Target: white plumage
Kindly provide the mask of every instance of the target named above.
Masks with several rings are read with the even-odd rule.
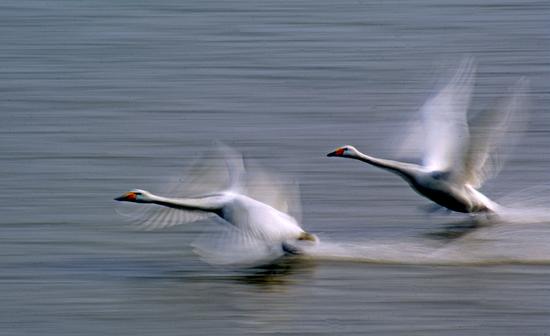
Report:
[[[192,169],[195,175],[177,187],[172,193],[176,197],[167,197],[156,195],[144,190],[136,189],[124,194],[115,200],[139,203],[149,203],[151,208],[132,216],[132,221],[146,229],[160,229],[180,224],[184,224],[212,217],[222,225],[214,232],[201,236],[194,244],[195,250],[209,262],[217,264],[228,264],[251,265],[269,262],[282,256],[287,253],[299,253],[301,241],[316,241],[316,237],[304,231],[294,217],[290,215],[293,203],[299,209],[299,199],[290,199],[284,195],[285,188],[280,185],[266,173],[247,173],[242,158],[238,153],[224,146],[223,151],[223,166],[216,165],[210,159],[205,166],[204,160]],[[175,190],[183,188],[200,194],[194,197],[179,197]],[[225,183],[225,189],[218,191],[205,193],[199,192],[214,186],[220,189]],[[252,195],[256,196],[263,201],[255,199]],[[200,165],[203,170],[197,170]]]
[[[359,160],[393,172],[402,177],[415,191],[438,204],[451,210],[469,213],[495,211],[499,206],[477,190],[488,178],[497,175],[502,165],[496,154],[498,146],[512,138],[509,131],[513,126],[517,129],[526,118],[517,118],[517,113],[525,108],[528,83],[526,79],[520,79],[512,89],[510,94],[493,109],[482,112],[469,122],[467,115],[475,80],[475,65],[473,59],[468,58],[462,61],[452,79],[436,94],[427,100],[421,109],[421,122],[416,125],[410,135],[405,141],[405,147],[410,151],[411,147],[421,147],[423,153],[421,165],[381,159],[363,154],[352,146],[344,146],[328,154],[328,156],[345,157]]]

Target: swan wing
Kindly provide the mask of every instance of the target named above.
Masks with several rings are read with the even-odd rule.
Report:
[[[174,198],[180,198],[210,195],[225,190],[245,195],[264,203],[280,211],[291,214],[295,217],[300,217],[301,213],[299,188],[297,184],[287,181],[273,173],[268,172],[260,165],[252,160],[244,160],[242,154],[227,145],[217,143],[216,147],[208,152],[200,159],[195,162],[186,173],[185,177],[171,183],[169,188],[161,194],[169,195]]]
[[[148,230],[154,230],[167,228],[177,225],[190,223],[204,220],[213,215],[203,211],[191,211],[165,207],[160,205],[150,204],[137,206],[134,204],[129,204],[124,206],[133,208],[129,211],[118,208],[117,211],[124,218],[133,225],[141,229]]]
[[[218,143],[216,147],[206,151],[202,158],[195,161],[187,170],[184,178],[175,178],[167,184],[159,194],[175,199],[200,196],[207,202],[210,197],[217,195],[218,191],[229,189],[237,190],[244,173],[244,165],[242,156],[236,151],[225,145]],[[174,226],[203,220],[214,215],[207,212],[177,209],[152,204],[137,206],[133,204],[122,204],[118,206],[117,212],[134,224],[143,229],[149,230],[162,229]]]
[[[293,217],[299,222],[301,221],[301,202],[299,186],[296,182],[282,177],[274,173],[268,172],[257,164],[247,161],[247,173],[243,191],[247,196],[258,201],[268,205],[273,208],[279,211],[287,214]]]
[[[281,243],[276,243],[264,240],[258,237],[251,231],[228,224],[219,226],[210,231],[202,233],[193,243],[192,246],[195,252],[205,261],[211,264],[220,265],[245,266],[254,266],[268,263],[284,255],[281,247]]]
[[[176,201],[180,199],[191,199],[195,202],[203,202],[204,205],[234,203],[236,197],[242,200],[247,199],[249,204],[244,204],[244,209],[234,205],[230,215],[232,218],[231,223],[258,237],[262,237],[272,229],[266,223],[272,221],[261,217],[285,216],[294,219],[286,213],[299,215],[300,203],[298,188],[295,184],[285,184],[273,174],[269,174],[257,166],[245,167],[241,154],[226,146],[219,145],[216,149],[194,164],[188,171],[187,177],[171,184],[162,194]],[[120,213],[144,229],[160,229],[205,219],[210,216],[217,217],[207,212],[189,210],[153,205],[133,207],[134,213]],[[257,217],[252,221],[249,217],[252,212]],[[262,213],[259,209],[270,210]],[[274,224],[276,230],[279,224]],[[238,197],[242,195],[247,197]]]
[[[468,141],[469,134],[467,120],[467,112],[474,83],[475,65],[472,58],[467,58],[462,61],[451,80],[436,94],[427,100],[421,109],[424,133],[424,145],[423,166],[432,171],[452,171],[457,161],[462,158],[464,149]]]
[[[199,196],[209,195],[228,189],[238,190],[245,171],[243,158],[241,154],[230,147],[220,143],[205,152],[202,157],[196,160],[190,166],[182,176],[171,180],[163,194],[176,198],[194,197]]]
[[[470,123],[470,141],[464,159],[463,183],[467,183],[476,188],[480,187],[484,181],[497,175],[500,171],[507,156],[506,149],[512,148],[526,126],[527,116],[527,94],[529,83],[526,78],[522,78],[510,89],[510,93],[506,98],[502,99],[492,108],[478,114]]]

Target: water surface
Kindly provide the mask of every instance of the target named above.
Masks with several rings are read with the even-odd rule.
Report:
[[[544,184],[549,180],[550,80],[550,8],[545,1],[309,1],[100,1],[3,1],[0,6],[0,152],[2,218],[0,222],[0,334],[7,335],[212,335],[272,334],[441,335],[544,335],[550,328],[550,230],[542,223],[483,229],[456,239],[440,234],[448,226],[468,220],[464,215],[427,215],[418,208],[428,203],[396,177],[357,162],[326,159],[324,155],[339,145],[352,144],[372,155],[391,157],[406,123],[431,92],[443,68],[454,65],[466,54],[475,56],[479,64],[473,112],[482,110],[523,75],[531,79],[530,125],[501,174],[482,189],[495,200],[524,188]],[[177,176],[215,140],[221,140],[278,173],[296,178],[301,184],[304,226],[327,242],[314,258],[290,261],[271,269],[231,270],[212,267],[197,259],[189,245],[202,229],[191,225],[160,232],[137,232],[116,215],[112,198],[135,186],[156,191],[168,177]]]

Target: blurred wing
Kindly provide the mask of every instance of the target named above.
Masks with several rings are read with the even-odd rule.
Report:
[[[525,127],[527,119],[527,93],[529,84],[527,79],[521,78],[511,90],[510,95],[498,103],[495,107],[480,114],[471,121],[471,131],[470,142],[464,158],[464,165],[463,182],[470,184],[476,188],[480,187],[486,179],[496,176],[500,171],[507,155],[503,149],[509,149],[518,139]],[[521,109],[525,113],[519,113]]]
[[[271,244],[264,240],[258,238],[249,231],[243,230],[229,224],[225,225],[221,225],[213,232],[208,232],[201,235],[192,245],[195,251],[202,259],[211,264],[220,265],[247,266],[255,266],[268,263],[284,255],[280,243],[276,244]]]
[[[299,222],[301,221],[301,201],[299,187],[296,182],[287,180],[275,174],[267,172],[257,164],[247,164],[247,168],[246,181],[243,181],[244,189],[244,193],[251,198],[266,204],[276,209],[293,217]]]
[[[427,101],[421,109],[423,121],[425,142],[424,146],[425,150],[423,160],[423,165],[433,171],[450,171],[454,167],[458,160],[462,159],[464,148],[468,140],[467,110],[471,99],[471,93],[474,85],[475,65],[473,59],[469,58],[462,61],[453,78],[445,87]]]
[[[175,179],[158,194],[174,198],[181,198],[211,195],[224,190],[231,189],[237,191],[240,187],[240,183],[245,171],[241,154],[227,146],[219,144],[208,152],[200,159],[196,160],[187,171],[184,178]],[[213,215],[207,212],[176,209],[150,204],[139,205],[133,204],[119,204],[116,211],[133,224],[143,229],[151,230],[166,228],[181,224],[185,224],[205,219]]]
[[[131,211],[123,211],[121,207],[117,208],[117,212],[124,217],[127,221],[141,229],[150,230],[163,229],[177,225],[190,223],[203,220],[211,216],[209,213],[201,211],[186,211],[178,209],[169,208],[153,204],[127,204],[123,207],[132,207]]]
[[[249,160],[245,163],[241,153],[225,145],[218,143],[217,147],[195,163],[187,173],[185,178],[173,184],[171,189],[163,193],[172,197],[191,197],[202,196],[225,190],[230,190],[241,193],[266,204],[280,211],[291,214],[297,219],[301,214],[299,189],[296,183],[287,182],[275,174],[269,173],[258,164]]]
[[[159,194],[174,198],[196,197],[210,195],[225,190],[231,190],[248,196],[296,218],[300,218],[300,198],[297,184],[287,182],[273,174],[269,174],[257,164],[250,164],[245,168],[243,159],[241,154],[227,146],[219,144],[215,149],[210,151],[201,159],[196,161],[187,172],[186,177],[173,182]],[[130,221],[145,229],[160,229],[201,220],[208,218],[211,214],[200,211],[191,211],[152,205],[121,204],[118,208],[123,208],[127,211],[117,211]],[[249,226],[252,231],[260,229],[259,222]],[[244,226],[248,222],[247,218],[240,218],[239,220]],[[240,211],[239,214],[245,215],[248,211]]]
[[[183,178],[175,179],[162,194],[175,198],[203,196],[229,189],[238,190],[241,179],[245,172],[242,155],[233,149],[225,145],[218,143],[216,147],[210,150],[201,158],[195,161],[185,173]]]
[[[403,128],[408,130],[408,132],[404,132],[396,135],[397,139],[395,141],[395,148],[396,155],[404,161],[408,161],[413,162],[419,158],[424,154],[425,132],[425,128],[421,121],[416,118],[415,120],[409,120]]]

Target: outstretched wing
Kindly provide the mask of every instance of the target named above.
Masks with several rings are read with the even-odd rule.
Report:
[[[251,232],[231,225],[221,225],[210,231],[205,232],[196,239],[192,245],[195,251],[202,259],[211,264],[221,265],[242,266],[256,266],[269,263],[278,258],[284,255],[280,242],[271,242],[260,238],[256,236]]]
[[[174,179],[160,195],[172,198],[184,198],[211,197],[222,191],[228,190],[249,196],[278,210],[296,217],[300,215],[300,200],[297,184],[287,182],[273,174],[269,174],[257,164],[248,161],[246,168],[241,154],[227,146],[219,144],[216,148],[208,151],[204,157],[194,163],[187,171],[185,178]],[[117,212],[123,215],[130,221],[145,229],[160,229],[206,219],[213,214],[207,212],[176,209],[150,204],[146,205],[120,204]]]
[[[149,230],[154,230],[168,228],[176,225],[189,223],[204,220],[213,215],[206,212],[200,211],[190,211],[171,208],[153,204],[140,205],[132,204],[124,204],[117,208],[117,213],[121,215],[130,223],[140,229]]]
[[[164,193],[172,197],[192,197],[206,195],[226,190],[230,190],[234,192],[244,194],[256,200],[266,204],[282,212],[289,214],[298,219],[301,215],[300,196],[298,184],[266,170],[258,163],[253,160],[244,160],[242,154],[228,146],[218,143],[216,147],[201,159],[197,161],[187,173],[185,178],[174,184],[171,190]]]
[[[246,161],[246,178],[243,182],[243,193],[252,198],[258,201],[266,204],[276,209],[293,217],[299,222],[301,221],[301,202],[299,186],[295,181],[267,171],[257,163],[249,160]]]
[[[205,151],[202,157],[198,159],[184,172],[183,177],[178,177],[173,180],[162,194],[170,197],[177,198],[194,197],[208,195],[230,189],[238,191],[245,172],[244,162],[241,153],[224,144],[218,143],[214,147]]]
[[[469,134],[467,120],[467,113],[474,84],[475,64],[472,58],[466,58],[461,63],[451,81],[434,96],[427,100],[421,109],[425,139],[424,148],[423,165],[431,171],[452,171],[458,160],[462,160],[464,149],[468,142]]]
[[[191,197],[204,195],[227,190],[243,194],[268,205],[282,212],[289,214],[298,219],[301,215],[300,196],[298,184],[266,170],[258,163],[253,160],[244,160],[242,154],[228,146],[218,143],[215,149],[211,150],[208,155],[199,160],[186,175],[187,176],[174,186],[172,190],[165,193],[171,197]]]
[[[504,149],[510,148],[518,139],[526,124],[527,118],[527,93],[529,84],[527,78],[522,78],[511,88],[509,96],[499,101],[492,109],[482,112],[471,121],[469,144],[464,156],[464,165],[462,177],[462,182],[467,183],[476,188],[480,187],[486,179],[496,176],[500,172],[507,153]]]
[[[206,151],[202,158],[195,161],[187,170],[183,178],[173,178],[158,194],[172,198],[190,198],[214,195],[221,191],[231,189],[237,191],[240,187],[240,182],[245,172],[243,159],[240,153],[225,145],[219,144],[214,148]],[[161,229],[202,220],[215,215],[207,212],[176,209],[153,204],[119,204],[116,210],[131,223],[140,228],[150,230]]]

